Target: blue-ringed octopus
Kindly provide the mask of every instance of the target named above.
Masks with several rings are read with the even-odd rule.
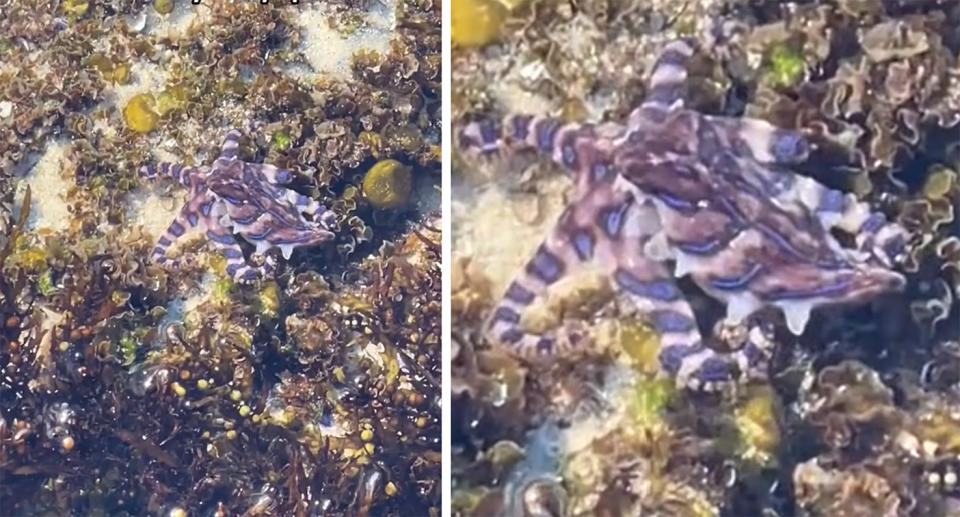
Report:
[[[167,268],[179,268],[189,261],[189,257],[169,260],[167,249],[191,228],[200,228],[208,241],[226,258],[226,273],[241,283],[249,283],[273,273],[275,261],[264,253],[275,248],[279,249],[285,259],[289,259],[294,248],[320,244],[332,240],[335,215],[310,197],[283,186],[293,181],[294,175],[289,171],[272,165],[246,162],[237,157],[242,131],[234,129],[227,133],[219,156],[211,166],[194,167],[165,162],[140,168],[140,176],[151,181],[161,176],[172,178],[190,190],[189,198],[152,251],[152,261]],[[260,260],[247,262],[235,234],[253,244]]]
[[[530,260],[509,285],[486,325],[488,337],[528,361],[589,349],[593,341],[582,320],[567,319],[552,329],[534,332],[522,324],[523,310],[545,297],[556,281],[589,267],[604,270],[618,295],[628,300],[660,336],[659,367],[680,385],[695,389],[718,389],[733,382],[762,377],[772,352],[770,336],[747,324],[749,317],[770,306],[781,309],[790,332],[801,335],[815,307],[865,302],[883,293],[903,289],[906,278],[893,268],[902,258],[908,235],[905,230],[851,195],[827,187],[786,167],[806,160],[812,149],[811,139],[802,132],[778,128],[760,119],[706,115],[685,106],[686,68],[696,49],[689,39],[669,42],[654,61],[646,96],[624,124],[566,124],[548,116],[508,115],[500,128],[487,119],[463,127],[458,140],[467,155],[484,156],[507,150],[530,149],[554,161],[569,173],[575,183],[575,194],[556,224]],[[674,279],[688,275],[705,293],[726,305],[726,323],[750,329],[735,349],[723,352],[705,343],[690,305]],[[831,232],[832,228],[856,237],[846,247]]]

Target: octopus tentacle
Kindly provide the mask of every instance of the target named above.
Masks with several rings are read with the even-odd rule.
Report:
[[[539,246],[534,256],[508,286],[501,300],[493,312],[487,327],[492,339],[505,345],[516,355],[530,359],[573,351],[588,346],[588,337],[578,328],[568,324],[566,328],[538,333],[523,328],[521,321],[524,310],[546,297],[549,288],[564,276],[581,268],[583,264],[591,260],[591,243],[584,240],[571,242],[563,230],[555,229]]]
[[[576,175],[582,172],[588,172],[608,154],[613,140],[626,132],[624,127],[611,123],[605,123],[598,126],[591,124],[565,124],[560,120],[552,117],[527,115],[509,115],[499,127],[489,120],[470,123],[460,132],[460,145],[467,154],[490,155],[506,151],[532,151],[562,166],[567,172]]]
[[[214,248],[218,250],[222,256],[226,259],[226,273],[235,279],[242,278],[248,267],[245,262],[242,250],[238,242],[233,235],[221,230],[208,229],[206,233],[207,238]]]
[[[252,164],[253,167],[266,178],[269,182],[280,185],[288,184],[293,181],[294,176],[291,171],[267,164]]]
[[[241,131],[237,129],[231,129],[225,136],[221,147],[220,158],[233,159],[237,158],[239,147],[239,142],[242,137]]]
[[[150,181],[154,181],[161,176],[171,178],[190,189],[196,182],[196,178],[203,175],[207,172],[205,167],[200,167],[186,166],[169,162],[161,162],[155,165],[148,165],[142,166],[139,170],[139,176]]]
[[[588,265],[610,270],[615,262],[610,243],[623,237],[627,230],[624,216],[629,210],[631,200],[628,193],[614,191],[612,181],[587,192],[566,209],[549,235],[540,245],[532,259],[509,285],[502,299],[495,309],[488,323],[488,329],[492,340],[505,344],[518,356],[529,358],[549,356],[582,349],[590,345],[590,339],[581,323],[565,320],[557,330],[537,333],[524,328],[521,322],[523,312],[535,303],[545,299],[551,286],[564,277],[586,271]]]
[[[668,112],[682,108],[684,104],[683,98],[686,92],[687,64],[694,54],[694,48],[692,42],[687,40],[675,40],[664,47],[652,68],[646,97],[639,107],[630,114],[628,126],[632,128],[639,128],[647,121],[661,122]]]
[[[152,252],[152,260],[156,263],[168,268],[175,269],[180,268],[190,263],[190,261],[187,257],[183,257],[170,261],[167,256],[167,251],[172,245],[175,242],[183,236],[189,228],[196,226],[198,219],[196,214],[186,205],[180,211],[173,222],[168,227],[162,236],[161,236]]]
[[[716,147],[721,146],[748,154],[750,158],[764,164],[790,164],[804,162],[812,149],[809,140],[802,132],[781,129],[761,119],[724,117],[704,115],[701,119],[701,128],[711,129],[719,138],[719,142],[710,142],[709,139],[701,138],[700,143],[701,149],[708,147],[712,144]]]

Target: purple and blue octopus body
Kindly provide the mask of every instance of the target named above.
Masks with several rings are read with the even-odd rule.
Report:
[[[285,259],[289,259],[294,248],[320,244],[333,239],[334,214],[310,197],[285,187],[295,178],[290,171],[265,164],[245,162],[237,157],[240,136],[240,130],[230,130],[223,142],[220,155],[211,166],[196,167],[167,163],[141,167],[140,176],[152,180],[162,176],[171,178],[189,189],[189,199],[153,249],[152,260],[165,267],[176,268],[183,265],[184,258],[172,260],[167,256],[168,248],[189,230],[198,229],[215,249],[226,259],[226,272],[237,281],[250,282],[271,274],[275,264],[269,256],[256,265],[246,260],[237,235],[252,244],[257,254],[263,254],[272,249],[279,249]]]
[[[607,271],[618,295],[628,300],[660,335],[659,367],[687,387],[711,389],[739,380],[762,377],[773,346],[767,334],[752,327],[738,349],[726,353],[705,345],[690,305],[675,280],[687,274],[706,294],[726,304],[726,323],[740,324],[763,308],[779,307],[791,332],[801,335],[814,307],[864,302],[883,293],[902,289],[906,279],[892,267],[902,258],[907,232],[849,194],[827,188],[811,178],[794,173],[787,167],[807,159],[812,146],[801,132],[780,129],[762,120],[708,115],[686,108],[683,97],[687,63],[695,51],[692,42],[679,40],[666,45],[652,69],[647,96],[623,124],[566,124],[547,116],[509,115],[498,130],[490,121],[470,123],[460,133],[460,144],[468,154],[489,155],[505,149],[530,149],[555,161],[570,174],[577,187],[571,201],[528,263],[511,282],[488,323],[489,337],[526,359],[541,359],[590,347],[591,340],[582,321],[565,321],[550,331],[533,332],[521,325],[523,311],[542,297],[561,278],[587,269]],[[843,246],[831,229],[854,235],[853,245]]]

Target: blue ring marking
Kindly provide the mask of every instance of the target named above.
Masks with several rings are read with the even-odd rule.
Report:
[[[163,236],[158,239],[158,245],[163,247],[167,247],[171,245],[172,243],[171,241],[164,236]]]
[[[292,175],[289,170],[280,169],[276,174],[275,178],[277,182],[282,183],[289,183],[292,179]]]
[[[886,218],[884,214],[874,212],[867,217],[861,225],[857,233],[866,233],[871,234],[875,233],[883,227],[886,223]]]
[[[153,254],[156,256],[165,255],[166,252],[165,249],[159,246],[156,246],[153,250]]]
[[[198,217],[195,213],[191,212],[187,214],[187,219],[191,226],[196,226],[196,225],[198,221]]]
[[[696,209],[696,204],[685,199],[676,196],[663,190],[659,190],[653,194],[669,207],[675,210],[680,211],[688,212]]]
[[[719,357],[709,357],[702,362],[697,372],[697,377],[704,382],[721,382],[731,380],[733,376],[730,370],[731,365]]]
[[[624,220],[623,216],[629,205],[625,203],[621,205],[607,208],[600,211],[601,224],[606,234],[610,237],[615,237],[618,235],[622,228]]]
[[[182,236],[184,232],[184,229],[182,225],[175,221],[169,226],[168,231],[178,237]]]
[[[761,297],[765,299],[775,301],[805,299],[821,296],[830,297],[844,294],[852,285],[852,280],[844,280],[817,289],[792,291],[784,289],[779,289],[771,293],[764,293]]]
[[[527,272],[536,277],[549,284],[554,282],[560,278],[564,267],[558,258],[541,245],[532,259],[527,265]]]
[[[206,234],[209,239],[218,243],[228,245],[232,245],[236,243],[234,237],[228,234],[220,234],[216,233],[212,230],[207,230]]]
[[[758,366],[762,362],[764,361],[766,357],[764,352],[759,346],[749,340],[740,351],[747,360],[748,365],[752,367]]]
[[[724,248],[726,244],[726,240],[720,238],[702,242],[686,241],[688,242],[671,241],[671,245],[687,253],[695,255],[712,255]]]
[[[226,268],[226,272],[231,276],[235,276],[237,272],[244,265],[241,263],[235,263],[233,264],[228,264]]]
[[[677,373],[682,364],[683,360],[687,357],[699,351],[699,347],[695,345],[673,344],[675,345],[667,345],[662,348],[659,354],[659,362],[664,370],[672,374]]]
[[[617,283],[626,290],[631,293],[645,298],[663,301],[674,301],[680,298],[681,294],[673,282],[668,280],[662,280],[642,281],[630,272],[618,268],[614,273],[614,277]]]
[[[774,241],[780,248],[785,250],[795,257],[803,261],[807,261],[809,257],[806,257],[797,249],[783,236],[780,233],[764,224],[758,223],[755,226],[767,237]]]
[[[478,127],[480,135],[481,141],[484,145],[489,144],[496,143],[497,139],[497,132],[493,123],[487,119],[478,123]]]
[[[671,310],[660,310],[650,313],[650,319],[651,323],[658,332],[663,333],[686,332],[695,329],[695,324],[692,319],[681,313]]]
[[[559,127],[556,121],[552,119],[542,119],[535,129],[537,137],[537,145],[541,151],[550,151],[553,147],[554,137]]]
[[[537,352],[542,355],[552,354],[554,345],[554,340],[550,338],[544,337],[539,339],[536,345]]]
[[[516,282],[512,282],[508,287],[505,294],[506,298],[518,303],[525,305],[531,304],[535,297],[534,293],[531,292]]]
[[[266,238],[272,232],[272,228],[268,228],[260,234],[247,233],[244,236],[249,239],[254,240],[262,240]]]
[[[591,166],[591,171],[594,181],[599,182],[604,180],[609,175],[610,169],[607,164],[601,161],[598,161]]]
[[[301,244],[307,242],[315,236],[310,234],[306,234],[299,237],[288,239],[273,239],[272,242],[277,245],[282,244]]]
[[[221,252],[224,257],[228,259],[235,259],[242,258],[242,253],[238,249],[231,247],[227,248],[224,248]]]
[[[563,146],[561,150],[562,158],[563,163],[568,166],[573,166],[576,161],[576,153],[571,145],[568,144]]]
[[[502,321],[513,324],[519,323],[521,316],[515,311],[507,307],[503,307],[501,306],[496,309],[493,316],[493,320]]]
[[[512,138],[522,141],[526,139],[529,134],[529,124],[532,117],[528,116],[515,116],[512,121]]]
[[[834,212],[839,213],[843,211],[845,203],[844,195],[841,191],[833,189],[828,189],[822,193],[819,205],[817,209],[822,212]]]
[[[208,201],[208,202],[201,205],[200,208],[202,214],[206,216],[209,216],[212,206],[212,201]]]
[[[714,276],[709,281],[712,287],[723,290],[738,290],[743,288],[759,274],[764,269],[761,264],[753,264],[747,271],[739,276],[728,277]]]
[[[240,218],[234,217],[230,219],[234,222],[245,225],[249,224],[257,220],[261,214],[255,213],[250,216],[245,218]]]
[[[510,344],[514,344],[520,341],[523,337],[523,333],[519,330],[515,328],[511,328],[501,333],[500,337],[500,341],[504,343]]]
[[[809,150],[809,145],[806,138],[798,133],[786,131],[780,131],[775,133],[771,147],[771,151],[775,158],[780,161],[794,161],[802,158],[808,154]]]
[[[589,259],[593,256],[594,244],[592,236],[586,230],[581,230],[574,233],[573,240],[574,248],[579,258],[584,261]]]

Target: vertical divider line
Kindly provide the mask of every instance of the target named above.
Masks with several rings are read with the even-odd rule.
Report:
[[[442,104],[441,121],[442,131],[441,148],[442,152],[441,197],[442,225],[442,255],[441,259],[442,277],[442,376],[441,441],[442,445],[441,512],[443,517],[449,517],[451,513],[451,372],[450,364],[452,360],[451,351],[451,266],[452,262],[451,185],[452,134],[451,105],[451,1],[441,0],[442,44],[441,96]]]

